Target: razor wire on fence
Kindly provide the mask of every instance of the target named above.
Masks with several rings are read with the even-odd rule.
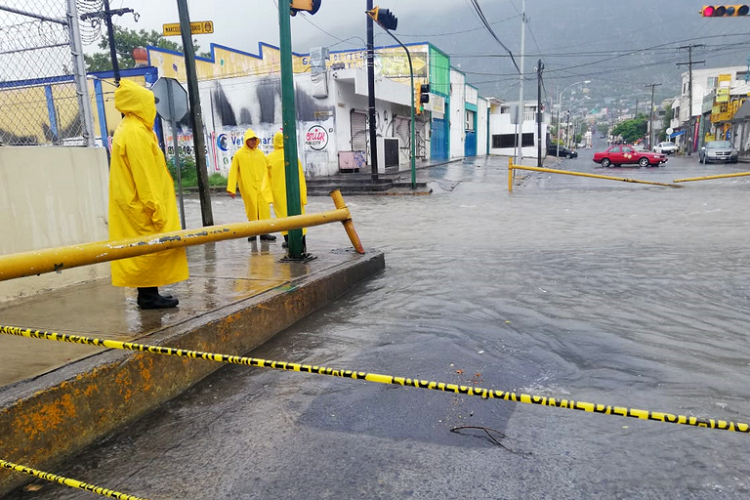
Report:
[[[78,21],[79,10],[84,12],[101,8],[102,0],[0,0],[0,145],[11,146],[39,145],[50,146],[82,146],[93,145],[93,129],[90,98],[82,47],[82,39],[89,40],[95,38],[99,27],[94,24]]]

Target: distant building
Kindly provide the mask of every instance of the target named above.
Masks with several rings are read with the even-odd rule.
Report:
[[[543,156],[546,156],[549,115],[543,111],[542,134],[538,137],[537,116],[537,101],[525,101],[522,113],[516,113],[519,107],[517,102],[507,102],[492,98],[490,102],[489,118],[490,138],[490,154],[513,156],[518,143],[518,130],[520,126],[522,133],[522,156],[537,159],[538,149],[537,145],[541,142]],[[562,131],[568,129],[563,124]],[[518,126],[513,122],[519,122]]]

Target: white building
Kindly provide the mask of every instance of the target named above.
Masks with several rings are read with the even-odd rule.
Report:
[[[709,68],[693,69],[693,89],[692,87],[693,99],[692,112],[694,117],[700,116],[704,97],[712,91],[719,87],[719,75],[730,75],[731,78],[729,87],[734,87],[739,80],[743,81],[748,71],[747,66],[731,66],[733,67]],[[682,124],[686,123],[690,114],[689,89],[689,72],[682,73],[681,102],[679,119]]]
[[[541,140],[542,151],[543,157],[546,153],[549,117],[548,113],[543,112],[543,120],[541,137],[537,137],[538,129],[536,120],[537,108],[537,101],[526,101],[523,106],[522,121],[519,126],[513,124],[512,114],[518,107],[518,103],[505,102],[495,99],[490,99],[489,121],[490,139],[490,154],[513,156],[518,141],[517,136],[520,125],[522,132],[522,156],[536,159],[538,151],[537,146]]]

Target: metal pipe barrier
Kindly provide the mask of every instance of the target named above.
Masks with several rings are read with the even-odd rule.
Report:
[[[139,256],[176,248],[199,245],[214,242],[320,225],[338,221],[342,223],[356,251],[363,255],[365,251],[354,228],[350,213],[339,190],[330,193],[337,210],[326,212],[259,221],[205,227],[198,229],[176,231],[117,241],[103,241],[0,256],[0,281],[58,271],[71,268]]]
[[[750,176],[750,172],[740,172],[742,173],[726,174],[700,177],[692,178],[679,179],[672,181],[676,183],[698,181],[718,179],[732,178],[739,177]]]
[[[13,471],[25,474],[73,488],[84,490],[99,495],[120,500],[146,500],[146,499],[104,488],[76,480],[41,471],[28,467],[10,462],[0,459],[0,467]]]
[[[566,175],[586,177],[632,183],[646,184],[666,187],[681,188],[682,186],[673,184],[639,180],[627,178],[608,176],[567,171],[554,169],[516,165],[512,164],[512,158],[509,158],[508,177],[508,191],[512,193],[513,187],[513,178],[514,170],[524,170],[559,174]]]
[[[222,363],[252,366],[287,371],[293,371],[366,381],[370,382],[411,387],[476,396],[486,399],[495,399],[602,414],[626,417],[750,434],[750,424],[707,418],[686,416],[564,399],[558,399],[520,393],[436,382],[371,373],[337,369],[327,367],[220,354],[135,343],[100,339],[77,335],[72,335],[0,325],[0,333],[9,335],[124,350],[147,352],[154,354],[208,360]]]

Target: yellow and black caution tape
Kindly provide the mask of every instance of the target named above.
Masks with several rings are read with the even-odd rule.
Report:
[[[253,366],[280,370],[311,373],[336,377],[364,380],[376,383],[397,385],[476,396],[486,399],[495,399],[602,414],[626,417],[750,434],[750,424],[706,418],[694,417],[585,402],[475,387],[464,386],[363,372],[335,369],[321,366],[307,365],[248,357],[235,356],[149,345],[100,339],[77,335],[69,335],[0,325],[0,333],[37,339],[50,340],[124,350],[148,352],[155,354],[201,359],[224,363]]]
[[[146,499],[104,488],[83,482],[34,469],[0,459],[0,467],[32,476],[52,482],[55,482],[69,487],[83,490],[103,496],[120,500],[146,500]]]

